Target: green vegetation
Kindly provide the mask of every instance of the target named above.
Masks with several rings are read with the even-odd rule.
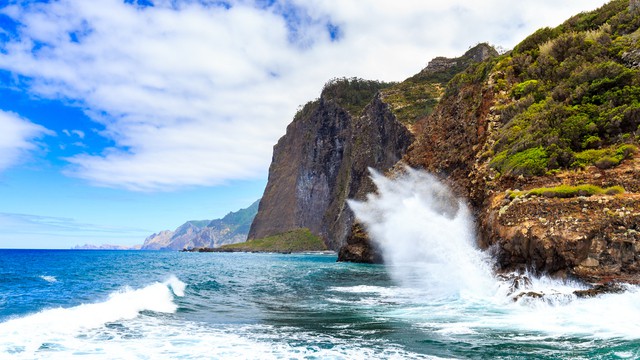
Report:
[[[602,188],[594,185],[585,184],[576,186],[563,185],[547,188],[548,187],[537,188],[525,191],[513,191],[508,193],[507,196],[512,199],[523,196],[525,197],[532,196],[540,196],[552,198],[568,198],[580,196],[589,196],[602,194],[613,195],[624,193],[625,189],[620,186],[615,186],[606,188]]]
[[[517,175],[531,176],[544,174],[548,164],[548,156],[546,151],[541,147],[535,147],[510,155],[509,156],[506,150],[495,156],[491,163],[491,167],[498,168],[501,173],[507,173]]]
[[[337,101],[339,105],[349,112],[353,116],[359,116],[364,108],[374,97],[379,91],[392,85],[391,83],[388,83],[357,78],[335,78],[326,83],[321,94],[321,98],[326,99],[333,99]]]
[[[640,140],[640,71],[635,64],[640,52],[640,11],[630,9],[628,0],[614,0],[597,10],[577,15],[558,27],[540,29],[515,47],[513,51],[496,59],[472,66],[454,78],[447,87],[446,95],[458,94],[463,87],[486,81],[490,73],[494,89],[501,92],[496,95],[502,99],[498,108],[503,126],[491,152],[496,154],[490,165],[502,174],[532,176],[541,175],[551,170],[573,168],[594,165],[604,168],[615,166],[635,152],[635,147],[628,147],[621,153],[619,144],[632,143]]]
[[[594,165],[602,169],[610,168],[619,164],[623,160],[628,158],[633,154],[637,152],[637,148],[633,145],[623,144],[616,148],[607,148],[586,150],[575,154],[575,162],[571,165],[577,167],[584,167],[588,165]]]
[[[319,106],[321,99],[325,101],[334,100],[352,116],[360,116],[365,106],[371,102],[376,94],[381,90],[389,87],[393,84],[377,81],[366,80],[358,78],[333,78],[324,85],[320,98],[309,102],[299,108],[294,118],[294,121],[301,118],[308,118]]]
[[[443,91],[441,85],[437,83],[414,81],[410,79],[399,84],[387,89],[383,90],[382,94],[386,103],[391,105],[393,113],[400,122],[407,124],[413,124],[418,120],[427,116],[433,111]]]
[[[393,85],[381,91],[384,101],[390,105],[394,114],[399,121],[406,124],[412,124],[427,116],[432,112],[442,96],[447,83],[477,61],[478,54],[484,52],[494,56],[499,54],[489,44],[481,43],[471,48],[461,57],[454,59],[439,58],[432,60],[447,64],[433,69],[428,67],[419,73],[398,84]]]
[[[222,250],[256,252],[291,252],[318,251],[328,250],[322,239],[312,234],[309,229],[303,228],[290,231],[280,234],[260,239],[251,240],[243,243],[224,245],[218,249]]]

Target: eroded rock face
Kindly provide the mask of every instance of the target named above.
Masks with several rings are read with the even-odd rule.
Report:
[[[489,196],[488,206],[480,212],[482,236],[486,246],[492,246],[495,253],[498,268],[511,270],[527,268],[563,277],[572,276],[591,282],[604,282],[615,280],[635,283],[639,281],[640,265],[640,195],[632,193],[620,195],[600,195],[563,199],[540,196],[510,200],[502,193],[495,193]],[[632,159],[618,168],[606,171],[606,175],[590,179],[596,184],[603,179],[610,179],[618,172],[618,182],[626,177],[620,173],[636,172],[636,176],[640,175],[638,168],[638,159]],[[624,184],[631,189],[637,188],[637,181],[627,178]],[[563,180],[548,177],[547,181],[554,185]],[[599,175],[602,171],[591,169],[594,175]],[[586,177],[590,171],[586,171],[580,177]]]
[[[258,213],[252,224],[249,234],[249,239],[261,238],[304,227],[310,228],[311,232],[326,238],[327,234],[323,218],[331,200],[331,196],[343,167],[343,162],[346,153],[350,152],[352,130],[350,115],[334,101],[322,98],[313,107],[308,115],[299,116],[287,128],[287,132],[274,147],[273,158],[270,168],[267,186],[259,207]]]
[[[355,117],[343,108],[334,99],[322,98],[305,114],[295,119],[289,126],[286,133],[275,147],[267,186],[256,217],[251,227],[249,239],[260,238],[303,227],[309,228],[312,233],[323,238],[329,249],[337,250],[344,244],[353,223],[353,214],[346,203],[346,199],[361,199],[367,193],[374,190],[368,175],[368,166],[384,172],[399,161],[412,141],[412,136],[405,126],[398,122],[385,104],[376,96],[359,117]]]
[[[361,263],[371,263],[378,264],[383,262],[382,256],[380,252],[370,240],[366,232],[360,223],[354,224],[346,241],[346,244],[340,248],[338,258],[342,261]]]

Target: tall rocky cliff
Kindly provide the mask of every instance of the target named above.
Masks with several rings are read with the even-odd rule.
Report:
[[[374,261],[378,256],[361,243],[364,238],[350,235],[359,233],[357,227],[352,231],[354,216],[347,204],[348,199],[364,199],[366,194],[375,190],[369,178],[368,167],[384,172],[392,168],[404,155],[414,139],[412,124],[432,111],[448,80],[471,64],[498,54],[489,46],[481,43],[458,59],[436,58],[419,74],[399,84],[387,84],[357,79],[341,79],[330,82],[325,86],[319,99],[309,103],[302,108],[288,127],[286,133],[274,148],[268,183],[250,232],[249,239],[262,238],[300,228],[308,228],[323,239],[330,249],[341,250],[341,258],[356,261]]]
[[[340,79],[327,83],[319,99],[304,106],[287,129],[286,133],[275,146],[267,187],[260,203],[258,214],[252,224],[249,239],[262,238],[300,228],[307,228],[324,240],[328,248],[336,250],[342,246],[353,222],[353,214],[345,203],[348,198],[361,198],[373,188],[366,174],[369,166],[385,172],[401,158],[412,141],[412,136],[405,126],[397,121],[386,104],[381,101],[377,91],[389,85],[356,79]]]

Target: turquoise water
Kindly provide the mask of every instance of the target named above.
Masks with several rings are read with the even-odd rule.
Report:
[[[121,359],[196,358],[296,359],[433,358],[560,358],[607,359],[640,357],[640,294],[634,287],[628,293],[583,300],[573,298],[555,301],[513,301],[499,292],[490,297],[462,292],[443,296],[434,290],[401,285],[392,281],[385,266],[337,263],[334,255],[301,255],[90,251],[0,250],[0,359],[67,359],[75,357]],[[568,286],[572,284],[546,283],[548,287]]]

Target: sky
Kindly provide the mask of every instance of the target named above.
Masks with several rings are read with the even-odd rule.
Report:
[[[175,228],[188,220],[214,219],[248,206],[263,194],[273,147],[300,106],[318,97],[324,83],[335,77],[355,77],[385,81],[400,81],[420,71],[435,56],[457,57],[481,41],[509,49],[538,28],[557,25],[572,15],[597,8],[606,2],[599,0],[460,0],[442,1],[420,0],[90,0],[0,0],[0,248],[67,248],[81,244],[139,245],[151,233]]]

